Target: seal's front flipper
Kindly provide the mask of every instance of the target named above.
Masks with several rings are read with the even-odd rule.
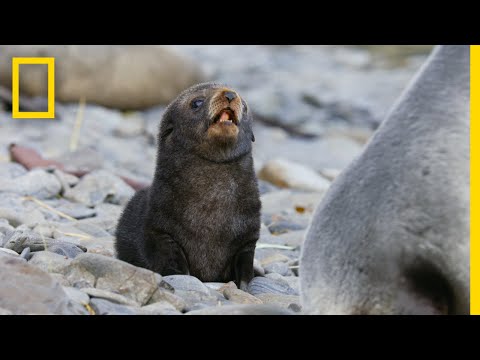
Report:
[[[168,234],[162,233],[161,234],[155,233],[147,239],[146,255],[150,264],[149,268],[153,271],[157,272],[164,276],[181,274],[182,275],[189,275],[189,268],[187,260],[183,250]]]
[[[253,279],[254,275],[253,261],[254,259],[254,250],[249,249],[238,252],[235,257],[234,270],[235,278],[235,282],[238,288],[244,291],[247,291],[247,287],[249,282]]]

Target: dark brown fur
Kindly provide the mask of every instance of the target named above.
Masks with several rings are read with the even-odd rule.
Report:
[[[150,269],[163,275],[178,274],[190,274],[204,281],[226,282],[234,279],[238,286],[245,287],[253,276],[253,258],[260,227],[260,201],[251,152],[253,138],[251,114],[246,104],[235,91],[218,84],[207,83],[197,85],[185,91],[166,108],[160,128],[156,171],[152,185],[148,188],[137,192],[126,207],[117,227],[116,251],[119,258],[132,264]],[[238,124],[214,123],[221,111],[228,107],[236,118]],[[191,106],[196,100],[204,100],[203,105],[196,109]],[[233,93],[236,98],[230,101],[226,96]]]

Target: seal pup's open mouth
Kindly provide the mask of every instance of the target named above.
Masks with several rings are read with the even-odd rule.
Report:
[[[212,124],[213,125],[217,124],[230,126],[233,125],[238,125],[238,121],[237,117],[235,113],[232,109],[228,108],[226,108],[222,110],[214,117]]]

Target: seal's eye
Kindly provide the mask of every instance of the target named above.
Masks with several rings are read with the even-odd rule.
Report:
[[[192,109],[197,109],[201,107],[203,105],[204,101],[203,99],[196,99],[192,101],[191,105]]]

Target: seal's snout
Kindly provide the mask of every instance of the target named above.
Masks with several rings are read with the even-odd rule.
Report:
[[[232,102],[237,96],[235,92],[229,91],[225,91],[224,94],[225,98],[230,102]]]
[[[242,99],[234,90],[226,88],[220,88],[212,96],[209,106],[209,113],[211,124],[211,126],[217,125],[222,126],[238,125],[242,118]]]

